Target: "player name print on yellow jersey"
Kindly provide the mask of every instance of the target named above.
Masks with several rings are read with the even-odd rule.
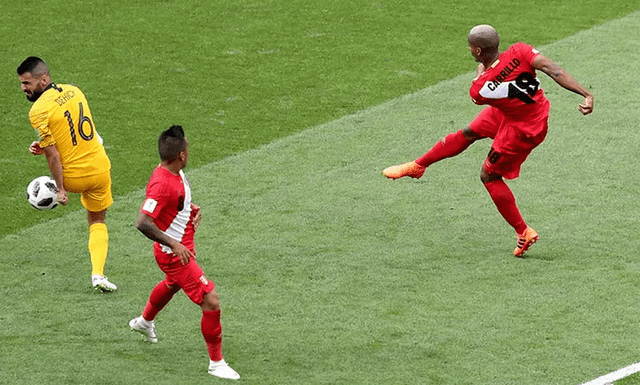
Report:
[[[62,95],[55,99],[55,102],[59,104],[58,105],[62,106],[65,103],[69,101],[74,97],[75,97],[75,93],[74,90],[68,90]]]
[[[52,83],[34,103],[29,112],[29,118],[33,128],[37,130],[40,137],[40,147],[43,148],[54,144],[60,156],[65,177],[83,177],[100,174],[110,169],[110,163],[96,129],[86,97],[80,89],[72,85]]]

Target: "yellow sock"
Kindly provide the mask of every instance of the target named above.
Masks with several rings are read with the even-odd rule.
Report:
[[[109,238],[107,226],[103,223],[95,223],[89,227],[89,249],[92,266],[92,275],[98,274],[100,275],[104,275],[104,267],[107,259]]]

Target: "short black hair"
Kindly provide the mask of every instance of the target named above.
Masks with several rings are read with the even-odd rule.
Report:
[[[17,68],[17,74],[22,75],[25,73],[31,73],[34,77],[38,77],[49,72],[48,66],[46,64],[41,58],[34,56],[30,56],[23,61]]]
[[[178,125],[174,125],[162,132],[158,140],[158,149],[161,160],[171,162],[175,160],[181,152],[185,150],[187,142],[185,137],[183,128]]]

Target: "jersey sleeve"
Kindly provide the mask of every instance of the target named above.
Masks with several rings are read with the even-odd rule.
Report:
[[[40,138],[39,144],[42,149],[51,145],[55,145],[55,140],[49,127],[49,115],[47,111],[48,110],[32,109],[29,114],[30,123],[35,130],[37,130]]]
[[[154,219],[158,218],[160,214],[167,205],[168,201],[167,196],[167,189],[165,185],[159,181],[152,180],[147,187],[146,197],[140,210],[140,212],[146,214]]]
[[[513,46],[517,49],[518,57],[523,58],[528,65],[532,64],[534,59],[541,53],[532,46],[525,43],[518,43]]]

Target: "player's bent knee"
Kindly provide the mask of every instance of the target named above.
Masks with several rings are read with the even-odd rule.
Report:
[[[465,126],[462,130],[462,132],[466,140],[473,142],[477,140],[482,138],[480,135],[472,131],[469,126]]]
[[[216,291],[214,290],[212,291],[204,294],[203,299],[202,305],[201,306],[203,310],[207,310],[207,311],[220,309],[219,297]]]
[[[107,209],[103,209],[105,210],[97,211],[91,211],[87,210],[87,218],[90,225],[96,223],[104,223],[106,219],[106,213]]]
[[[480,175],[480,179],[483,184],[489,183],[503,178],[500,174],[490,173],[483,168],[482,169]]]

